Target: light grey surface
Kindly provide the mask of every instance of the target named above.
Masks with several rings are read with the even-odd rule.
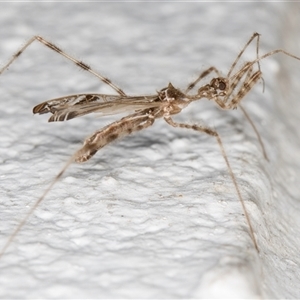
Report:
[[[108,146],[86,164],[72,166],[29,220],[1,260],[0,298],[118,298],[247,297],[299,297],[299,189],[296,182],[299,177],[299,135],[297,131],[299,104],[295,100],[297,78],[280,77],[294,92],[288,94],[277,82],[281,69],[288,73],[297,61],[278,60],[273,57],[261,63],[265,81],[265,93],[260,83],[243,102],[262,136],[270,158],[269,162],[264,160],[253,131],[239,111],[225,112],[206,100],[192,105],[175,119],[188,122],[202,122],[216,129],[220,133],[247,206],[259,244],[260,255],[254,250],[240,205],[216,141],[208,136],[172,128],[160,119],[149,129]],[[119,85],[129,94],[150,94],[166,86],[170,82],[182,89],[202,70],[212,65],[226,73],[237,54],[254,31],[262,34],[262,53],[284,45],[289,20],[284,19],[288,6],[283,4],[239,3],[85,3],[1,4],[0,60],[5,62],[28,37],[39,34],[86,62]],[[36,42],[1,78],[0,160],[1,194],[1,246],[19,222],[85,137],[115,118],[100,119],[89,116],[65,123],[49,124],[46,116],[32,116],[31,108],[40,102],[66,94],[89,92],[113,92],[106,86]],[[255,57],[253,52],[245,60]]]

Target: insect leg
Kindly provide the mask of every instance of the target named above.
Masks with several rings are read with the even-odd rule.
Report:
[[[40,36],[34,36],[26,42],[24,46],[17,51],[8,62],[0,71],[0,76],[25,50],[35,41],[37,41],[46,46],[57,53],[63,56],[77,65],[81,68],[87,71],[115,90],[118,94],[122,96],[126,96],[126,95],[123,90],[118,87],[118,86],[114,84],[107,78],[98,73],[92,69],[86,64],[81,61],[78,60],[72,56],[68,54],[52,43]]]
[[[216,138],[220,148],[223,157],[226,163],[228,171],[230,175],[239,199],[242,206],[243,212],[246,218],[247,223],[249,228],[251,238],[256,249],[258,253],[259,252],[258,245],[255,237],[253,228],[251,223],[250,218],[248,213],[243,199],[235,176],[233,172],[226,153],[223,144],[219,135],[216,131],[204,126],[187,124],[174,122],[171,117],[168,116],[164,117],[164,118],[167,123],[172,126],[175,127],[183,128],[192,129],[199,132],[202,132],[215,137]]]

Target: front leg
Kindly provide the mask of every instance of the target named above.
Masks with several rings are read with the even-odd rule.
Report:
[[[249,78],[245,81],[240,89],[235,96],[234,96],[230,99],[229,97],[225,100],[228,101],[228,104],[226,104],[226,109],[236,109],[239,104],[241,101],[248,93],[258,81],[261,78],[262,74],[260,71],[257,71]]]

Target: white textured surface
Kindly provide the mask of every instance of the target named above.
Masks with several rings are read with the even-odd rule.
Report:
[[[273,57],[261,63],[267,88],[262,94],[260,84],[242,102],[260,131],[271,161],[265,161],[251,128],[239,111],[224,112],[208,101],[196,103],[178,116],[177,120],[203,122],[217,129],[221,135],[248,209],[259,244],[260,256],[253,248],[239,202],[215,140],[208,136],[172,128],[160,120],[151,128],[106,147],[86,164],[72,166],[27,223],[0,261],[0,298],[114,298],[253,297],[300,297],[299,280],[299,176],[299,101],[294,101],[299,92],[297,70],[292,78],[287,76],[293,67],[300,69],[300,63],[286,59],[278,60]],[[251,3],[128,3],[45,3],[2,4],[0,15],[0,58],[4,63],[23,41],[35,34],[42,35],[92,66],[121,86],[129,94],[150,94],[171,82],[182,89],[204,68],[213,65],[226,72],[240,49],[255,30],[262,34],[262,53],[277,47],[288,48],[291,18],[283,19],[288,6],[283,4]],[[113,118],[97,119],[90,116],[64,123],[48,124],[47,117],[31,115],[31,107],[45,100],[62,95],[80,92],[112,92],[106,86],[41,45],[33,44],[1,78],[0,161],[1,190],[0,209],[0,242],[2,246],[18,223],[85,137],[109,122]],[[299,39],[296,43],[289,48],[300,55]],[[281,70],[281,78],[283,85],[276,85]],[[291,94],[284,90],[289,85]],[[293,6],[294,13],[300,7]]]

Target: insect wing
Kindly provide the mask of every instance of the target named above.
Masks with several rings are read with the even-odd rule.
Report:
[[[103,115],[115,114],[154,107],[157,107],[161,104],[157,101],[157,95],[147,96],[130,96],[126,97],[117,95],[91,94],[79,94],[77,95],[72,95],[54,99],[41,103],[33,108],[33,113],[45,114],[49,112],[53,114],[49,119],[49,122],[58,121],[63,121],[68,120],[94,112],[95,113],[100,113]]]

